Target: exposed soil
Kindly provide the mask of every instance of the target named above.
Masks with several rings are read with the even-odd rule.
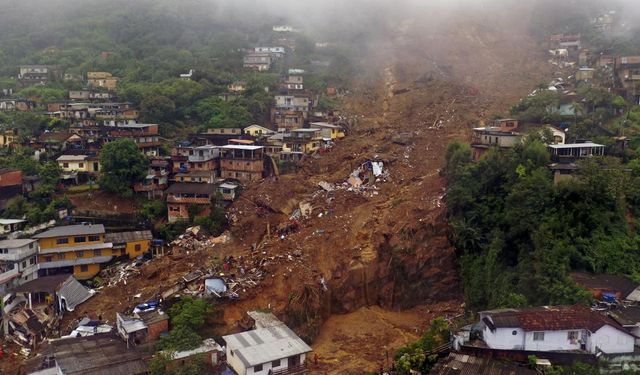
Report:
[[[184,274],[226,255],[242,256],[252,259],[297,253],[301,256],[267,265],[268,274],[260,286],[243,293],[239,301],[225,305],[222,332],[237,330],[236,323],[247,309],[269,308],[291,325],[305,338],[311,339],[323,373],[361,373],[379,368],[387,346],[390,359],[395,349],[417,338],[434,316],[462,312],[463,304],[456,256],[449,243],[443,198],[445,183],[439,172],[443,165],[446,146],[453,139],[468,139],[472,127],[490,119],[493,114],[506,112],[510,106],[549,76],[542,51],[527,35],[526,27],[514,17],[490,24],[482,22],[482,14],[469,18],[459,15],[446,24],[434,28],[422,21],[408,20],[399,25],[397,35],[379,43],[378,54],[367,62],[378,68],[367,67],[373,73],[358,79],[342,109],[352,119],[351,134],[327,153],[306,159],[299,173],[267,179],[248,188],[229,210],[235,220],[231,230],[234,239],[231,243],[187,255],[179,260],[166,257],[142,268],[141,275],[130,278],[126,284],[104,289],[67,318],[65,323],[84,313],[114,321],[116,312],[130,308],[169,286]],[[374,182],[376,189],[361,193],[340,189],[330,194],[317,186],[320,181],[341,185],[355,168],[368,160],[381,160],[390,174],[386,181]],[[266,232],[288,221],[289,215],[304,201],[314,208],[309,218],[301,221],[300,230],[281,239]],[[292,306],[291,298],[306,293],[311,296],[306,306]],[[303,322],[291,312],[302,309],[311,315]],[[320,278],[326,279],[327,291],[322,290]],[[118,203],[118,210],[129,209],[127,205]]]
[[[135,213],[139,209],[134,198],[129,199],[120,197],[114,194],[107,193],[100,190],[94,190],[80,193],[70,193],[66,194],[74,206],[76,211],[109,214],[119,213],[120,214],[128,214]]]

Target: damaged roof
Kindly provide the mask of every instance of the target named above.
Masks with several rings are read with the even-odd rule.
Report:
[[[70,274],[55,275],[40,277],[14,288],[14,292],[21,293],[37,293],[41,292],[50,293],[57,293],[64,302],[68,311],[73,311],[75,307],[82,303],[94,295],[94,293],[80,283]]]
[[[577,285],[587,289],[620,292],[623,298],[624,298],[631,294],[640,284],[629,279],[623,276],[610,275],[604,274],[594,274],[583,272],[573,272],[569,274],[571,278]]]
[[[55,275],[41,277],[27,282],[21,285],[14,288],[14,291],[19,293],[38,292],[53,293],[59,290],[65,280],[66,281],[69,277],[73,277],[72,274],[61,274]]]
[[[57,365],[65,375],[129,375],[146,374],[148,366],[141,353],[132,348],[128,349],[125,343],[113,333],[74,338],[63,339],[52,341],[53,352]]]
[[[539,373],[513,362],[498,361],[486,358],[482,358],[464,354],[452,353],[448,357],[440,362],[431,370],[430,375],[534,375]]]

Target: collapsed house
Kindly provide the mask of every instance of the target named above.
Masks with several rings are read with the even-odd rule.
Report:
[[[81,284],[70,274],[45,276],[26,283],[15,288],[12,293],[3,299],[4,305],[2,313],[2,329],[7,339],[25,348],[35,348],[46,336],[48,332],[59,331],[58,327],[59,321],[66,311],[72,311],[79,305],[93,296],[94,292],[88,289]]]

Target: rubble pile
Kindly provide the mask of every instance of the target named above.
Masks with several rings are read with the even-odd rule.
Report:
[[[371,197],[375,196],[379,194],[379,189],[376,184],[387,182],[390,178],[388,170],[384,166],[384,161],[369,160],[360,165],[351,173],[346,181],[342,183],[333,184],[325,181],[318,182],[318,186],[329,193],[339,190],[344,190]]]
[[[21,354],[27,357],[34,348],[48,336],[55,333],[59,330],[59,320],[57,315],[52,313],[49,308],[42,306],[31,308],[27,306],[26,301],[24,301],[10,309],[5,309],[5,315],[3,319],[7,324],[4,339],[21,347]]]
[[[105,284],[109,287],[117,285],[122,281],[126,286],[127,279],[134,275],[139,275],[140,273],[139,267],[143,264],[139,261],[129,263],[120,263],[110,267],[103,269],[100,273],[100,277],[107,282],[95,289],[99,290],[103,288]]]
[[[170,252],[174,254],[184,253],[188,253],[191,251],[195,251],[213,247],[216,245],[226,243],[229,237],[228,233],[225,233],[218,237],[207,237],[199,226],[195,226],[186,229],[185,233],[179,236],[177,239],[170,243],[171,248]]]

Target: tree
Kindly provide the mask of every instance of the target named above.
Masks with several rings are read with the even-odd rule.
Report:
[[[103,190],[117,194],[124,197],[129,197],[133,195],[132,185],[143,180],[146,175],[148,167],[148,161],[145,155],[141,153],[134,141],[130,139],[121,139],[108,143],[104,146],[100,154],[100,160],[102,172],[99,182],[100,186]]]
[[[161,95],[155,95],[144,98],[140,103],[141,110],[141,116],[144,121],[153,122],[169,122],[175,119],[176,104],[169,98]]]
[[[193,349],[199,346],[202,342],[202,338],[197,332],[205,323],[207,315],[213,312],[212,306],[208,304],[205,300],[188,297],[182,299],[170,308],[169,312],[172,328],[168,336],[162,339],[160,343],[161,348],[179,351]]]
[[[405,347],[399,349],[396,353],[394,357],[395,366],[399,374],[411,374],[413,370],[424,374],[428,373],[431,368],[436,363],[438,359],[437,355],[428,355],[428,352],[440,345],[447,343],[450,339],[450,328],[445,319],[441,317],[437,317],[432,321],[428,330],[419,340]]]

